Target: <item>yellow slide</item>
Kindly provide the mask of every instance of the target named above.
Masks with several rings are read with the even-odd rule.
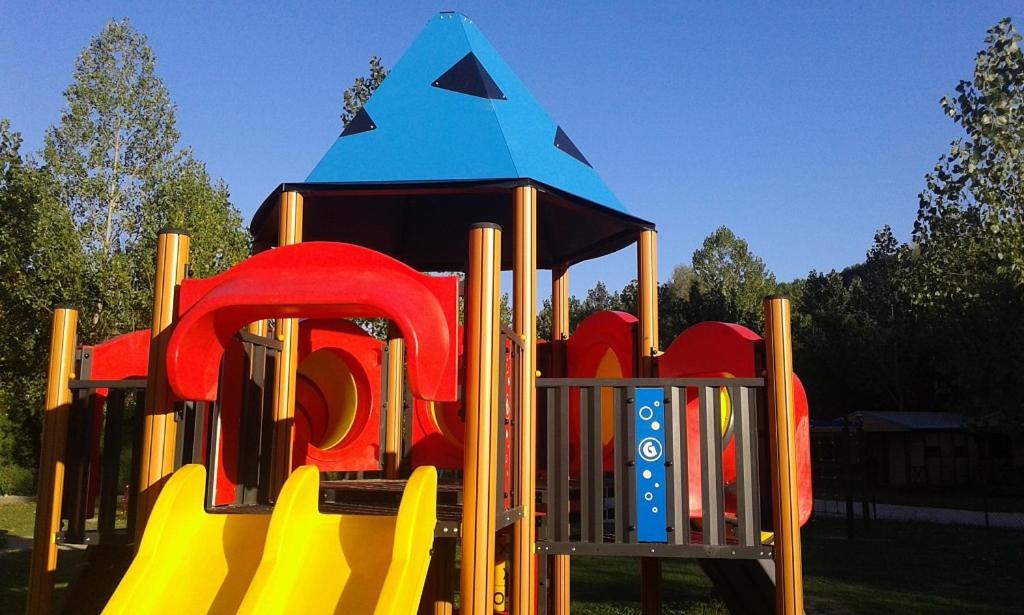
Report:
[[[191,613],[279,613],[395,615],[416,613],[428,567],[436,518],[436,470],[431,467],[416,468],[406,487],[397,516],[329,515],[318,512],[319,475],[315,466],[300,467],[287,481],[271,515],[211,514],[204,511],[205,467],[189,464],[176,472],[162,490],[147,526],[137,555],[105,609],[104,614]]]

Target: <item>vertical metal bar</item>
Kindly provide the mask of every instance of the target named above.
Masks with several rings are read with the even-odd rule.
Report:
[[[94,401],[96,397],[95,389],[73,391],[72,396],[71,415],[69,421],[69,432],[73,437],[69,438],[66,453],[65,478],[65,486],[62,504],[62,516],[67,519],[67,528],[65,534],[65,540],[70,543],[83,543],[85,530],[86,500],[89,487],[89,467],[91,443],[91,427]]]
[[[219,473],[213,470],[221,465],[221,430],[222,426],[220,406],[220,402],[208,402],[206,406],[207,424],[206,437],[206,465],[210,470],[207,475],[206,506],[213,507],[216,502],[217,481]]]
[[[557,423],[558,448],[556,452],[557,456],[557,473],[555,477],[557,484],[557,520],[556,541],[569,541],[569,510],[570,506],[569,485],[569,433],[568,424],[569,420],[570,392],[569,387],[559,387],[558,397],[559,401],[556,413]]]
[[[626,519],[628,504],[626,500],[627,496],[626,475],[632,471],[628,466],[628,450],[632,445],[626,443],[627,430],[625,424],[628,417],[623,402],[623,390],[616,386],[613,390],[614,461],[614,542],[621,543],[627,542],[626,535],[627,520]]]
[[[702,542],[706,545],[716,546],[724,543],[724,491],[721,468],[722,457],[721,446],[721,408],[719,391],[716,387],[699,386],[701,466],[702,520]]]
[[[665,387],[666,410],[665,414],[666,454],[666,493],[668,505],[668,521],[671,528],[669,532],[669,542],[673,544],[689,544],[689,501],[686,450],[686,425],[685,388],[680,395],[679,387]]]
[[[556,530],[555,509],[557,482],[555,478],[557,471],[557,421],[556,417],[558,404],[556,387],[547,387],[546,392],[546,402],[545,406],[546,428],[545,432],[546,442],[545,460],[547,484],[545,492],[546,502],[546,513],[542,520],[545,539],[549,541],[555,541]]]
[[[111,538],[116,527],[117,497],[120,489],[119,474],[125,403],[125,391],[117,389],[110,389],[106,401],[101,460],[100,491],[98,527],[101,544]]]
[[[756,493],[757,471],[756,444],[756,423],[753,419],[752,408],[749,397],[750,389],[746,387],[729,387],[729,394],[733,412],[736,464],[737,522],[737,533],[740,544],[747,546],[755,546],[760,543],[759,505]]]
[[[498,413],[497,426],[496,481],[495,486],[496,510],[502,511],[506,510],[505,504],[506,486],[505,482],[507,465],[509,461],[507,451],[507,431],[508,427],[507,412],[507,390],[509,350],[505,335],[501,333],[499,337],[498,391]]]
[[[626,408],[624,424],[625,429],[624,446],[626,453],[627,471],[625,477],[626,490],[625,494],[627,515],[626,520],[626,543],[636,543],[636,526],[637,522],[636,499],[636,428],[635,424],[636,408],[636,391],[635,387],[630,386],[625,388],[626,402]]]
[[[580,508],[581,524],[581,541],[594,543],[602,541],[603,527],[603,449],[602,426],[602,398],[601,391],[597,386],[580,390],[581,471],[580,476],[581,502]]]
[[[128,491],[127,514],[127,535],[131,537],[135,536],[136,528],[136,513],[137,507],[134,501],[140,492],[143,425],[143,421],[146,404],[146,389],[133,390],[134,406],[131,421],[131,432],[132,446],[130,482]]]

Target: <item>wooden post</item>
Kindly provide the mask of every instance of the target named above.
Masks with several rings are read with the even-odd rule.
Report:
[[[536,495],[536,313],[537,189],[531,186],[516,187],[514,195],[515,243],[513,266],[513,330],[519,335],[523,345],[521,375],[517,395],[520,403],[519,438],[521,448],[515,456],[519,461],[515,474],[519,477],[517,488],[524,516],[513,526],[512,567],[511,586],[508,593],[512,615],[533,615],[536,611],[536,587],[535,550],[536,532],[534,503]]]
[[[271,471],[271,496],[274,500],[291,472],[294,428],[295,393],[297,373],[298,338],[298,318],[277,318],[275,335],[282,344],[275,367],[272,414],[274,424]],[[278,246],[294,245],[302,242],[303,214],[303,198],[298,192],[291,191],[280,194],[279,214]]]
[[[68,382],[73,378],[78,312],[74,309],[60,306],[53,311],[47,384],[43,420],[43,434],[38,479],[38,493],[26,612],[30,615],[50,613],[52,606],[52,593],[57,560],[56,538],[60,528],[68,424],[72,394]]]
[[[469,257],[466,288],[465,329],[465,436],[463,484],[464,494],[462,530],[460,611],[466,615],[488,614],[492,612],[493,572],[495,554],[497,453],[499,378],[500,287],[501,229],[496,224],[482,223],[471,227],[469,238]]]
[[[802,615],[804,611],[803,594],[802,551],[799,518],[795,415],[794,406],[790,301],[786,298],[775,296],[764,299],[766,372],[769,421],[769,434],[771,447],[772,509],[775,535],[774,554],[776,573],[776,613],[787,615]]]
[[[551,323],[552,377],[568,377],[567,369],[566,342],[569,336],[569,307],[568,266],[563,266],[552,270],[552,297],[551,304],[552,316]],[[569,615],[571,606],[570,571],[570,556],[565,554],[557,554],[549,557],[550,569],[550,589],[548,593],[550,602],[550,612],[554,615]]]
[[[384,454],[383,470],[385,478],[392,479],[398,478],[402,454],[402,424],[404,400],[404,342],[400,333],[394,325],[390,325],[387,343],[387,379]]]
[[[639,377],[657,377],[656,356],[659,344],[658,317],[657,236],[655,230],[643,230],[638,240],[638,292],[637,315],[639,322],[638,341]],[[641,559],[641,612],[645,615],[654,615],[662,612],[662,568],[660,559],[649,557]]]
[[[165,481],[174,472],[176,435],[175,404],[166,376],[166,350],[171,326],[175,319],[178,288],[185,275],[189,258],[190,236],[180,229],[162,229],[158,238],[150,349],[144,412],[142,418],[142,433],[140,454],[138,491],[135,500],[135,549],[139,546],[147,521]]]

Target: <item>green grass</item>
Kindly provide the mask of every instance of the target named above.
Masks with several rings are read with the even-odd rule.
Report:
[[[868,530],[858,524],[856,540],[847,540],[845,523],[841,520],[821,519],[812,521],[803,531],[806,606],[809,613],[980,613],[1002,613],[1020,611],[1020,579],[1024,578],[1024,532],[875,521]],[[614,615],[638,612],[639,563],[634,560],[578,557],[572,560],[573,615]],[[664,600],[666,613],[702,615],[727,612],[697,564],[691,561],[666,561],[664,567]],[[0,555],[0,615],[23,613],[28,563],[28,551]],[[31,536],[34,506],[30,504],[0,504],[0,528],[15,536]],[[74,570],[84,559],[82,551],[60,552],[56,598],[61,601]]]
[[[14,502],[0,504],[0,548],[3,548],[3,536],[8,535],[26,538],[31,538],[34,530],[35,504],[31,502]]]

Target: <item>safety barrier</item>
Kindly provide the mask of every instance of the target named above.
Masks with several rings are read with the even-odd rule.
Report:
[[[762,521],[771,522],[770,502],[766,499],[768,480],[765,389],[764,378],[650,378],[614,379],[540,378],[536,382],[546,410],[546,461],[545,514],[538,543],[539,552],[588,555],[766,559],[773,557],[772,547],[764,538]],[[605,472],[602,452],[606,395],[612,389],[613,472]],[[724,451],[730,438],[735,439],[735,479],[726,480]],[[579,444],[570,441],[570,412],[579,411]],[[696,400],[695,409],[687,410],[687,396]],[[606,495],[610,495],[612,506],[606,507]]]

